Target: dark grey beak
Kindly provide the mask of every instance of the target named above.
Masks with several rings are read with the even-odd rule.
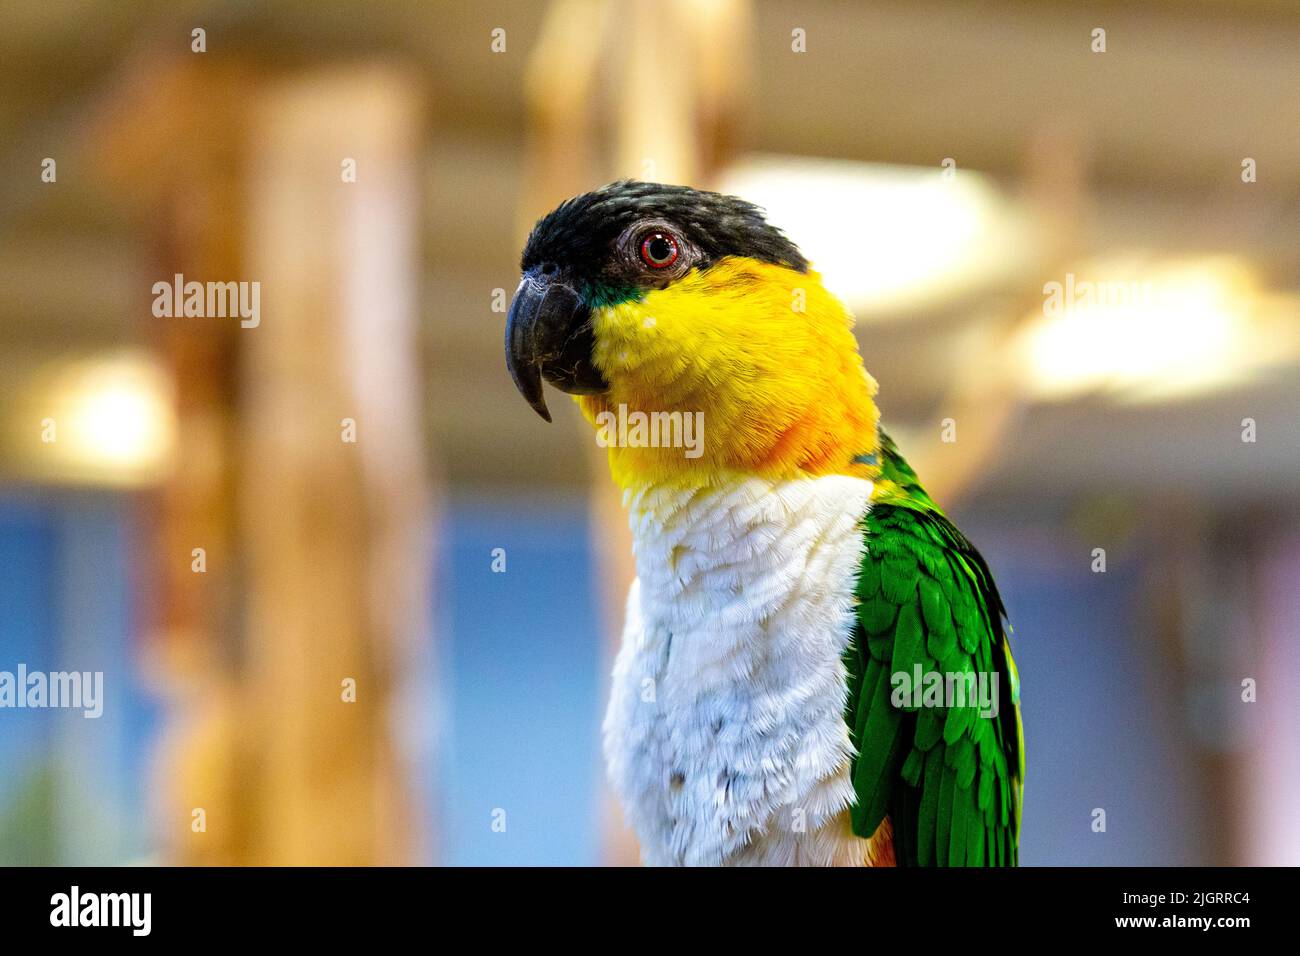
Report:
[[[597,394],[608,390],[608,384],[592,362],[593,337],[590,308],[576,289],[553,272],[549,275],[537,268],[524,273],[509,310],[505,340],[506,363],[516,387],[534,410],[547,422],[551,420],[543,395],[542,378],[569,394]]]

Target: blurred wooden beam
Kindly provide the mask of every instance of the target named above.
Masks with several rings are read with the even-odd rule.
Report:
[[[591,189],[603,163],[597,149],[594,103],[598,92],[604,37],[608,28],[610,5],[604,0],[552,0],[545,15],[539,40],[530,57],[525,76],[525,96],[529,113],[529,147],[526,163],[524,195],[527,199],[520,210],[519,233],[521,241],[537,217],[567,197]]]
[[[1008,359],[1017,336],[1042,313],[1044,301],[1038,286],[1032,284],[1023,294],[1002,296],[990,306],[998,312],[993,321],[982,324],[969,344],[972,355],[997,357],[991,368],[987,362],[959,362],[958,371],[935,406],[937,413],[928,433],[908,433],[902,449],[935,500],[948,507],[958,504],[999,456],[1015,455],[1016,428],[1029,404],[1024,382]],[[1087,150],[1084,138],[1067,124],[1047,125],[1036,131],[1026,155],[1024,180],[1027,203],[1039,230],[1037,240],[1046,275],[1063,277],[1080,252],[1079,240],[1087,212]],[[957,441],[944,441],[942,420],[955,421]]]
[[[135,315],[144,339],[163,357],[174,383],[177,447],[172,470],[161,486],[144,497],[139,519],[150,531],[140,559],[155,596],[141,658],[166,706],[161,741],[153,762],[163,855],[170,863],[226,866],[248,860],[255,835],[254,819],[240,784],[248,758],[238,743],[240,716],[238,599],[240,559],[236,526],[238,324],[227,321],[157,319],[151,315],[151,284],[179,273],[198,279],[237,277],[241,274],[243,238],[237,212],[243,205],[241,146],[244,126],[240,105],[247,103],[257,81],[244,66],[143,49],[127,63],[85,120],[87,165],[143,219],[153,255],[148,275],[136,277]],[[195,548],[203,549],[204,572],[193,571]]]
[[[410,802],[410,783],[394,738],[393,706],[426,634],[429,616],[431,497],[427,484],[418,346],[420,109],[412,77],[384,68],[355,65],[289,78],[272,84],[254,105],[249,136],[248,275],[262,282],[265,313],[260,327],[242,331],[244,420],[240,475],[241,535],[246,551],[248,692],[256,729],[259,823],[256,862],[319,865],[368,865],[418,862],[425,835]],[[356,162],[355,182],[343,181],[344,161]],[[355,702],[346,702],[345,683],[355,681]]]
[[[141,54],[129,67],[88,126],[94,167],[151,223],[157,258],[152,279],[258,282],[262,315],[255,329],[228,318],[154,319],[150,314],[149,283],[142,284],[138,312],[175,377],[180,441],[176,469],[146,510],[155,531],[147,570],[158,583],[154,633],[143,656],[169,706],[156,767],[164,850],[172,862],[194,864],[396,864],[422,861],[431,842],[415,803],[410,725],[393,717],[417,687],[428,652],[433,501],[423,409],[418,324],[421,113],[418,78],[396,68],[358,63],[311,74],[269,75],[235,62]],[[192,549],[205,550],[205,571],[192,571]],[[355,182],[343,181],[343,160],[357,161]],[[344,699],[344,680],[355,681],[355,703]],[[355,422],[355,442],[345,440],[344,418]],[[205,827],[191,826],[202,809]]]

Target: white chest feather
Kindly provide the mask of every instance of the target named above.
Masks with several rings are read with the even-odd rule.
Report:
[[[863,863],[867,842],[851,834],[847,809],[854,796],[849,774],[851,746],[844,719],[846,680],[842,659],[852,628],[854,585],[864,546],[861,519],[869,505],[872,483],[842,475],[774,483],[752,478],[705,491],[646,490],[628,495],[639,576],[629,594],[626,625],[603,735],[609,774],[648,863],[662,865],[846,865]]]

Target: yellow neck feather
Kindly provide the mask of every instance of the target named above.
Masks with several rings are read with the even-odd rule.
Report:
[[[609,449],[610,469],[619,485],[664,484],[708,485],[732,475],[754,474],[773,479],[836,473],[874,479],[879,468],[853,459],[878,452],[876,384],[864,369],[852,331],[852,315],[821,285],[820,276],[746,258],[730,257],[635,300],[596,309],[594,361],[612,387],[607,393],[578,399],[585,416],[600,429],[615,421],[637,421],[634,413],[682,413],[703,424],[703,444],[690,457],[682,447],[644,447],[645,442],[613,443]],[[662,415],[655,421],[666,427],[674,422]]]

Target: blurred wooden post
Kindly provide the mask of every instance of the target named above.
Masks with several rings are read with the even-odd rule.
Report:
[[[978,483],[984,472],[1001,456],[1015,455],[1016,429],[1030,401],[1012,355],[1017,336],[1042,315],[1043,299],[1039,285],[1031,284],[1023,294],[1005,296],[996,304],[1001,316],[978,332],[983,338],[971,351],[979,355],[1008,356],[1006,367],[990,369],[981,363],[963,363],[936,404],[940,418],[951,418],[958,423],[960,441],[943,442],[938,421],[931,422],[925,433],[894,435],[933,498],[947,509],[955,508]],[[1025,157],[1024,200],[1038,226],[1037,247],[1045,276],[1062,276],[1077,258],[1085,208],[1087,155],[1080,138],[1067,127],[1048,125],[1036,132]]]
[[[90,126],[91,164],[153,221],[158,257],[142,286],[141,317],[170,365],[176,383],[179,444],[175,471],[156,497],[150,578],[157,583],[156,629],[142,655],[169,705],[154,774],[167,862],[186,864],[397,864],[426,860],[430,840],[414,799],[411,697],[428,691],[428,672],[433,490],[430,486],[418,330],[421,111],[418,79],[394,69],[355,65],[307,75],[274,76],[237,62],[211,66],[194,58],[144,55],[135,60]],[[179,272],[188,280],[258,282],[261,323],[242,329],[237,318],[150,318],[148,285]],[[191,571],[191,550],[205,548],[207,571]],[[343,181],[345,159],[356,160],[355,182]],[[344,701],[344,680],[355,680],[355,704]],[[200,808],[206,827],[190,826]]]
[[[246,562],[249,705],[257,720],[261,829],[256,843],[262,862],[319,865],[418,863],[420,818],[408,803],[408,783],[393,742],[392,704],[427,629],[431,500],[426,486],[417,322],[420,110],[409,77],[359,66],[277,82],[255,105],[251,129],[247,276],[262,282],[262,325],[246,332],[241,497]],[[343,181],[346,161],[356,160],[355,182]],[[347,682],[355,682],[355,702],[346,702]]]
[[[257,82],[245,64],[235,62],[218,65],[161,52],[145,53],[130,61],[87,125],[88,168],[97,170],[121,200],[135,206],[151,226],[154,255],[149,274],[140,276],[139,315],[146,336],[166,362],[174,381],[177,447],[168,480],[144,499],[141,520],[152,531],[140,573],[152,583],[148,633],[141,639],[140,658],[154,687],[165,701],[162,736],[152,762],[159,837],[165,862],[190,866],[246,863],[257,830],[242,776],[247,756],[240,752],[236,728],[243,719],[239,685],[238,603],[240,556],[236,533],[237,401],[234,393],[240,328],[229,320],[159,319],[150,315],[150,284],[180,274],[197,279],[240,277],[242,238],[236,213],[241,208],[244,110]],[[193,571],[194,550],[202,548],[205,571]]]
[[[743,114],[749,19],[749,0],[611,0],[554,0],[529,67],[530,138],[530,185],[521,221],[521,236],[534,219],[561,200],[619,177],[703,186],[734,147],[737,126]],[[627,520],[618,489],[609,478],[606,454],[590,441],[591,511],[597,563],[603,574],[601,593],[611,658],[620,638],[627,591],[635,572]],[[623,825],[616,803],[607,793],[603,856],[608,864],[635,864],[640,857],[633,836]],[[602,156],[595,147],[596,111],[602,106],[610,110],[609,120],[616,133],[613,152]],[[609,70],[614,96],[599,101],[595,78],[602,68]]]

